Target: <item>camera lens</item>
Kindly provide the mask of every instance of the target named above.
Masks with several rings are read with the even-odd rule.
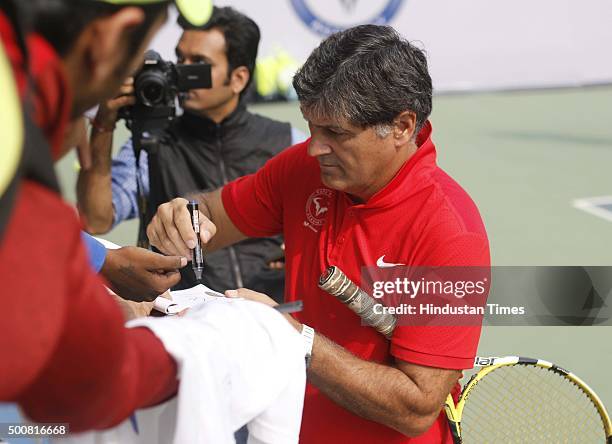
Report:
[[[143,98],[146,102],[150,102],[152,104],[160,103],[163,96],[163,88],[161,84],[151,82],[143,87],[142,94]]]
[[[164,104],[167,86],[167,81],[162,73],[154,71],[142,73],[139,77],[135,86],[136,94],[142,103],[147,106],[152,107],[157,105]]]

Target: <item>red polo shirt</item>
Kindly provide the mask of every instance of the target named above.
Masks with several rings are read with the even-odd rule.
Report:
[[[399,263],[411,266],[489,266],[490,260],[487,235],[477,208],[466,192],[436,164],[436,151],[431,138],[432,127],[428,121],[417,138],[418,149],[386,187],[363,204],[354,204],[346,194],[328,188],[321,183],[318,161],[307,154],[308,141],[286,150],[271,160],[256,174],[241,178],[225,187],[222,196],[225,209],[233,222],[245,234],[252,237],[268,236],[283,233],[286,245],[286,300],[304,299],[304,311],[297,316],[300,320],[361,358],[381,363],[391,363],[395,358],[425,366],[452,369],[472,368],[480,333],[480,326],[411,326],[397,327],[390,342],[372,328],[362,326],[358,317],[351,310],[317,287],[318,278],[330,264],[340,267],[351,280],[360,285],[362,266],[374,266],[383,255],[386,263]],[[420,437],[411,439],[383,425],[358,417],[334,403],[310,384],[307,389],[300,443],[429,443],[452,442],[443,412],[430,430]]]

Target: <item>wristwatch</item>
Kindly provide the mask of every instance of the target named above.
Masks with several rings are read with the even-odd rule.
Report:
[[[312,351],[315,333],[314,329],[304,323],[303,325],[301,334],[304,341],[304,348],[305,354],[306,368],[309,367],[312,355]]]

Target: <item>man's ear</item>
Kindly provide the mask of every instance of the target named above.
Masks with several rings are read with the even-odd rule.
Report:
[[[232,70],[230,81],[230,86],[235,94],[240,94],[246,87],[250,79],[250,74],[248,68],[245,66],[241,66]]]
[[[393,136],[395,140],[396,146],[402,146],[411,141],[416,135],[416,113],[412,111],[404,111],[395,118],[393,122]]]
[[[124,56],[127,52],[128,36],[129,31],[143,23],[145,18],[143,9],[135,7],[124,7],[112,15],[95,20],[88,27],[82,36],[87,54],[87,61],[92,83],[104,82],[116,72],[118,63],[125,60]]]

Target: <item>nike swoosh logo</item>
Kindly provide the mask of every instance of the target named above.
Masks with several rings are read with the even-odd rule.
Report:
[[[405,264],[399,263],[388,263],[384,261],[384,259],[385,255],[384,255],[377,259],[376,265],[380,268],[389,268],[399,266],[405,266]]]

